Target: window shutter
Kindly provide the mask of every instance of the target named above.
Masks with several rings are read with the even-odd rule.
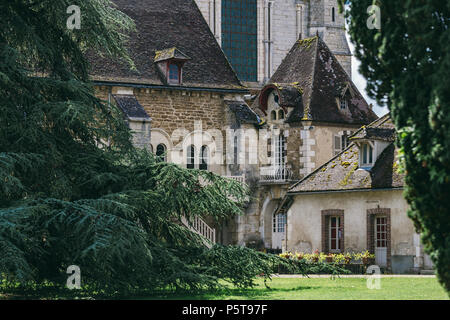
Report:
[[[342,215],[339,220],[339,249],[342,253],[344,250],[344,246],[343,248],[344,240],[344,226],[343,221],[344,217]]]
[[[341,137],[339,135],[335,135],[334,138],[334,155],[336,155],[342,150],[341,141]]]

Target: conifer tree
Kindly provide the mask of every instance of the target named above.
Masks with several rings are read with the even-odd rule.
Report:
[[[417,232],[421,233],[422,241],[434,264],[439,279],[448,292],[450,289],[450,122],[450,93],[448,81],[450,77],[450,2],[437,0],[410,0],[406,1],[374,0],[340,1],[341,8],[348,1],[349,32],[355,45],[355,55],[361,62],[360,70],[368,81],[367,92],[380,103],[388,106],[398,131],[397,143],[400,148],[406,175],[405,197],[410,206],[408,215],[414,221]],[[378,19],[380,29],[376,28]]]
[[[209,251],[200,237],[178,222],[180,218],[211,217],[218,220],[241,214],[247,188],[238,183],[204,171],[184,169],[176,165],[158,162],[147,152],[135,149],[131,143],[131,135],[118,108],[98,99],[89,80],[89,67],[85,59],[86,50],[93,50],[132,65],[125,49],[126,35],[134,29],[133,22],[108,0],[10,0],[0,2],[0,276],[20,284],[51,282],[62,287],[67,279],[66,268],[72,264],[81,267],[82,284],[110,292],[143,289],[173,288],[196,289],[217,287],[221,278],[243,286],[251,285],[255,276],[261,273],[269,275],[275,258],[246,248],[216,246]],[[72,5],[80,6],[81,29],[67,29],[67,8]],[[223,265],[234,272],[224,272]]]

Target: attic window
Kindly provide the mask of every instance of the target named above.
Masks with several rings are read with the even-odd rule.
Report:
[[[346,98],[341,98],[340,101],[340,109],[342,110],[346,110],[348,107],[348,102]]]
[[[164,82],[170,85],[181,85],[183,77],[182,75],[183,71],[183,66],[190,58],[173,46],[172,48],[156,51],[155,55],[154,62],[157,66],[163,78]]]
[[[368,167],[373,166],[373,147],[368,143],[362,143],[360,147],[360,166],[363,167]]]
[[[180,84],[180,73],[181,69],[178,65],[173,63],[169,63],[168,72],[168,80],[170,84]]]

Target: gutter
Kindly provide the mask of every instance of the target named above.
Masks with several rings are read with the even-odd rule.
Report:
[[[125,87],[142,88],[165,89],[171,90],[192,91],[202,91],[222,93],[249,93],[249,89],[232,89],[212,88],[196,87],[174,86],[161,85],[141,84],[128,83],[108,81],[92,81],[93,84],[99,86],[118,86]]]
[[[334,190],[327,190],[309,191],[289,192],[285,195],[287,196],[291,196],[305,194],[320,194],[333,193],[354,192],[362,192],[381,191],[402,190],[405,188],[403,187],[398,187],[394,188],[379,188],[373,189],[375,188],[365,189],[354,189]]]

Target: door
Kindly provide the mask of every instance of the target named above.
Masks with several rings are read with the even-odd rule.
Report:
[[[274,213],[273,218],[273,222],[272,243],[272,248],[275,249],[282,249],[282,245],[284,238],[285,240],[286,222],[286,215],[285,213],[281,213],[276,215]]]
[[[375,262],[377,266],[383,267],[387,267],[387,217],[375,217],[375,230],[374,234],[375,238],[374,240],[375,246]]]

